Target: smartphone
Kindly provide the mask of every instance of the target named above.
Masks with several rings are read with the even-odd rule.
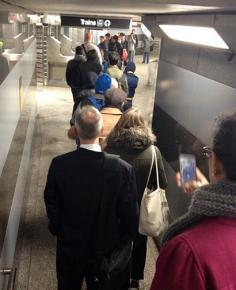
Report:
[[[181,180],[182,184],[186,184],[184,183],[191,181],[196,180],[196,160],[194,155],[188,154],[180,154],[179,158],[180,168]]]

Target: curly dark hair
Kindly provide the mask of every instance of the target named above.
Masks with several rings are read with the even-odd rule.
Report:
[[[217,126],[213,138],[213,150],[216,155],[221,162],[224,167],[225,172],[228,179],[232,181],[236,181],[236,113],[232,113],[234,114],[220,116],[217,120]]]

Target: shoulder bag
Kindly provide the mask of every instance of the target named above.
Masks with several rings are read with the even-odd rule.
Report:
[[[140,209],[139,228],[139,233],[147,236],[156,237],[164,232],[168,226],[169,222],[169,209],[165,193],[165,190],[161,189],[159,183],[159,178],[156,151],[153,145],[152,147],[152,158],[150,170],[146,186],[141,203]],[[148,183],[152,172],[153,166],[155,166],[157,185],[157,189],[152,191],[147,188]]]

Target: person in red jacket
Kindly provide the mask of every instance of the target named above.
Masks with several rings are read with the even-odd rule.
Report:
[[[209,158],[209,169],[210,183],[206,184],[207,182],[203,175],[197,170],[197,182],[188,185],[184,190],[189,192],[192,188],[197,187],[193,195],[190,207],[187,213],[172,224],[164,235],[162,248],[156,264],[156,272],[152,283],[151,290],[227,290],[236,290],[236,273],[235,269],[236,261],[236,166],[236,112],[234,114],[222,117],[219,122],[214,135],[212,148],[204,148]],[[199,187],[201,183],[206,185]],[[179,181],[179,175],[177,177]]]

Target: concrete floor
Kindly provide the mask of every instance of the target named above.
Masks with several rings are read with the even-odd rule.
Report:
[[[56,239],[49,234],[47,227],[47,220],[43,197],[43,193],[45,185],[48,169],[52,158],[57,155],[73,150],[76,144],[67,138],[67,131],[71,114],[72,104],[72,96],[69,88],[43,87],[36,92],[38,107],[38,111],[34,136],[29,176],[24,204],[23,215],[21,223],[16,252],[15,264],[18,270],[15,290],[51,290],[56,289],[55,257]],[[139,86],[135,94],[134,104],[142,110],[147,120],[149,120],[152,114],[153,98],[154,97],[152,88],[147,85],[147,65],[141,64],[140,57],[137,57],[137,74],[140,78]],[[157,251],[153,241],[149,238],[145,274],[145,279],[141,285],[140,290],[149,289],[152,278],[154,274]]]

